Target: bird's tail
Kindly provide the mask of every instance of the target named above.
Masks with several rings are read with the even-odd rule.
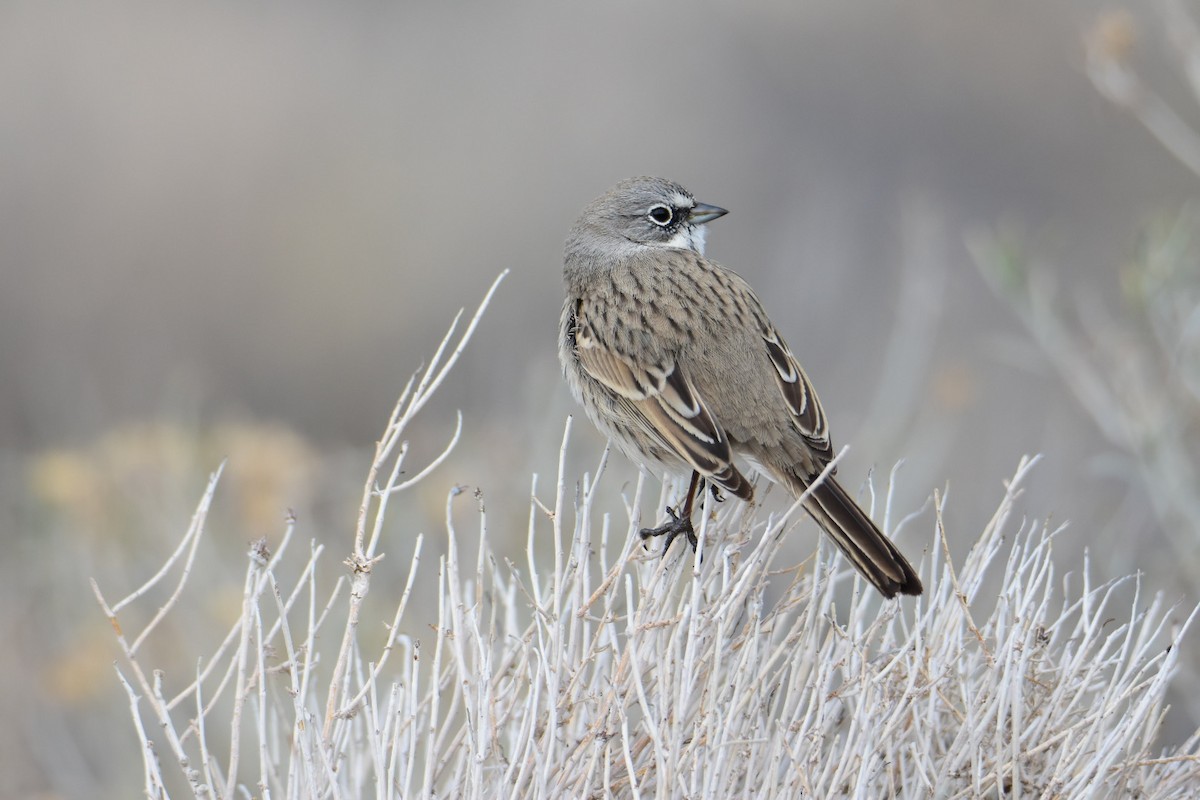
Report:
[[[922,594],[922,585],[914,569],[898,549],[880,530],[830,474],[821,483],[812,488],[805,505],[806,510],[812,515],[862,576],[888,599],[898,594],[917,595]],[[809,489],[812,480],[789,474],[793,488],[797,495]]]

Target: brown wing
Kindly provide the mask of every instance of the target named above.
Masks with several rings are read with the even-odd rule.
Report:
[[[826,418],[818,397],[808,378],[786,344],[772,326],[762,333],[768,354],[773,365],[778,386],[792,414],[797,427],[812,450],[815,458],[821,467],[832,458],[832,447]]]
[[[629,359],[604,345],[582,317],[583,308],[579,308],[575,336],[576,350],[580,365],[593,378],[620,396],[626,398],[668,447],[699,473],[742,499],[749,500],[753,495],[753,488],[734,464],[731,447],[726,435],[682,369],[671,359],[660,359],[660,363],[648,365],[635,364]]]

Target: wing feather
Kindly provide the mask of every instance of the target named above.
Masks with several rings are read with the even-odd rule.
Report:
[[[667,446],[695,470],[737,496],[748,500],[754,495],[751,485],[734,464],[732,449],[726,434],[686,374],[673,359],[648,366],[635,364],[629,359],[603,344],[583,319],[577,319],[575,340],[577,357],[582,368],[594,379],[621,397],[626,398]]]
[[[833,454],[826,417],[820,402],[806,374],[786,344],[772,327],[762,333],[768,355],[774,367],[778,386],[798,428],[808,444],[823,463],[827,463]]]

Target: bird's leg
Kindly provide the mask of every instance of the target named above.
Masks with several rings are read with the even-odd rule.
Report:
[[[720,492],[720,488],[716,483],[706,482],[711,494],[711,495],[716,502],[724,502],[724,497]]]
[[[685,535],[694,552],[698,544],[691,520],[693,501],[700,479],[700,473],[693,471],[687,493],[680,514],[672,508],[667,506],[666,511],[671,521],[660,527],[642,529],[639,534],[643,540],[653,537],[667,535],[667,540],[662,552],[664,556],[675,539],[681,535]]]

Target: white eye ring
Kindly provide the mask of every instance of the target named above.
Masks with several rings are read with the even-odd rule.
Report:
[[[670,207],[662,204],[657,204],[649,209],[647,216],[653,222],[661,227],[667,227],[674,219],[674,213]]]

